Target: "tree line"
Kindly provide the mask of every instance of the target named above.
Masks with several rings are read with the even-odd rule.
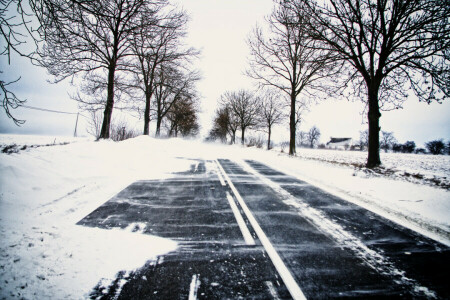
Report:
[[[380,140],[380,148],[386,152],[391,151],[397,153],[409,153],[422,154],[429,153],[434,155],[445,154],[450,154],[450,140],[446,144],[443,139],[432,140],[425,143],[425,148],[417,148],[415,141],[407,141],[403,144],[398,142],[396,138],[394,137],[393,132],[381,131]],[[368,132],[364,131],[360,133],[360,141],[359,141],[361,149],[367,148],[368,144]]]
[[[267,149],[271,149],[271,143],[272,129],[274,125],[280,123],[284,117],[284,113],[282,109],[278,104],[279,99],[279,95],[273,91],[267,90],[263,93],[258,93],[242,89],[237,91],[228,91],[223,94],[219,101],[219,106],[216,111],[213,122],[213,126],[207,138],[209,140],[213,140],[220,139],[224,144],[229,136],[231,145],[236,143],[236,134],[239,129],[241,136],[241,144],[245,143],[245,134],[248,129],[264,130],[268,133],[267,144]]]
[[[9,56],[13,53],[28,57],[36,64],[46,68],[56,83],[69,78],[72,82],[77,78],[81,79],[80,90],[72,97],[80,102],[81,108],[92,112],[95,120],[97,112],[101,112],[101,124],[97,137],[106,139],[110,137],[112,115],[115,108],[131,110],[144,119],[143,134],[149,135],[149,124],[152,118],[156,121],[156,136],[160,136],[162,124],[165,124],[170,135],[185,135],[198,133],[199,127],[197,119],[198,110],[198,94],[195,84],[200,78],[199,72],[194,68],[194,62],[200,51],[185,45],[184,40],[188,18],[186,12],[173,6],[166,0],[101,0],[97,1],[83,0],[66,1],[48,0],[29,0],[29,13],[21,0],[6,0],[0,11],[2,37],[5,44],[2,54]],[[24,103],[8,87],[12,82],[7,83],[2,80],[3,106],[7,114],[17,125],[24,122],[13,117],[10,111]],[[27,52],[20,47],[27,41],[21,38],[24,31],[36,45],[35,51]],[[39,25],[37,29],[31,26],[36,20]],[[15,8],[16,16],[8,17]]]
[[[301,117],[301,111],[312,99],[323,98],[330,96],[341,96],[358,99],[366,104],[368,129],[368,152],[367,167],[371,168],[380,165],[380,120],[382,111],[400,108],[409,95],[409,91],[413,92],[419,100],[429,103],[442,101],[450,96],[449,69],[450,24],[447,19],[450,12],[448,1],[428,0],[328,0],[324,1],[304,0],[277,0],[272,14],[266,18],[265,27],[257,26],[251,34],[248,40],[250,51],[250,66],[246,74],[257,81],[261,87],[271,87],[277,89],[288,97],[290,103],[289,124],[290,133],[289,154],[296,155],[296,129]]]

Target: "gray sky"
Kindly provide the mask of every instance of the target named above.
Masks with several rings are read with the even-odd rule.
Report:
[[[201,124],[205,133],[209,130],[216,103],[222,93],[226,91],[253,87],[253,82],[243,74],[247,67],[248,49],[246,38],[256,23],[263,23],[266,15],[270,14],[273,5],[271,0],[178,0],[179,5],[184,7],[190,16],[188,44],[202,50],[202,56],[197,66],[202,72],[203,80],[197,85],[202,97],[202,107]],[[394,132],[394,136],[401,142],[413,139],[419,146],[427,141],[439,138],[450,139],[450,103],[439,104],[435,103],[428,105],[412,98],[405,102],[404,109],[382,113],[381,122],[382,130]],[[5,78],[14,79],[21,76],[21,80],[13,86],[18,97],[28,99],[27,105],[68,112],[78,112],[77,103],[69,98],[69,93],[74,93],[77,87],[71,87],[67,81],[53,86],[45,81],[50,78],[43,69],[33,66],[23,58],[13,58],[11,67],[7,65],[3,56],[0,61]],[[316,125],[322,132],[322,142],[327,142],[330,136],[359,138],[359,131],[366,129],[366,125],[361,123],[365,120],[361,114],[364,108],[364,103],[344,100],[328,99],[313,105],[299,129],[307,131],[311,126]],[[49,135],[72,135],[74,130],[76,115],[57,114],[21,108],[13,112],[16,117],[26,119],[26,123],[20,127],[15,126],[2,110],[0,116],[0,133],[40,134]],[[287,122],[277,127],[274,138],[279,141],[288,139]],[[78,133],[85,134],[86,121],[80,117]],[[129,118],[139,131],[143,125],[142,121]]]

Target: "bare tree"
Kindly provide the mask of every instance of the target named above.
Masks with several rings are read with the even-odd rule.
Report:
[[[131,86],[138,89],[143,93],[145,102],[144,115],[144,128],[143,135],[149,135],[149,129],[151,106],[151,100],[157,84],[156,82],[158,69],[161,65],[169,63],[176,65],[181,65],[188,62],[193,58],[198,56],[199,52],[195,49],[182,47],[183,45],[181,40],[186,34],[185,28],[188,19],[185,11],[170,11],[158,24],[152,27],[146,26],[139,27],[139,34],[135,35],[132,41],[133,52],[135,58],[130,68],[134,76]]]
[[[258,99],[250,92],[246,90],[238,90],[240,91],[226,92],[224,93],[221,98],[222,103],[229,108],[230,112],[230,119],[234,117],[237,119],[237,122],[241,131],[241,143],[244,144],[245,140],[245,131],[246,129],[254,127],[258,125],[258,118],[259,114],[260,106]]]
[[[155,95],[154,95],[156,122],[156,136],[159,136],[162,122],[164,118],[176,102],[184,98],[194,98],[196,93],[195,88],[195,84],[200,78],[200,77],[197,71],[190,71],[185,73],[171,64],[167,63],[159,66],[158,68],[154,91]]]
[[[363,150],[367,148],[369,143],[369,131],[367,130],[363,130],[365,131],[360,131],[360,142],[359,140],[361,150]]]
[[[16,54],[22,57],[33,59],[35,53],[29,46],[30,42],[39,42],[38,34],[31,28],[32,17],[32,13],[25,11],[23,0],[0,0],[0,55],[7,57],[8,64],[11,64],[11,56]],[[15,124],[19,126],[25,123],[25,120],[21,120],[14,117],[11,112],[11,109],[15,109],[24,104],[27,100],[18,98],[13,90],[12,86],[20,80],[20,77],[15,79],[9,80],[0,79],[0,93],[2,100],[2,105],[8,118],[12,119]],[[0,74],[5,74],[1,69]],[[27,44],[27,48],[23,47]]]
[[[87,132],[93,136],[97,139],[99,138],[101,130],[101,122],[102,120],[100,115],[95,110],[91,110],[89,111],[90,119],[88,119],[88,123]]]
[[[272,126],[281,122],[284,117],[284,114],[279,105],[279,99],[280,95],[272,91],[268,91],[259,98],[261,102],[260,117],[260,121],[263,127],[267,129],[268,136],[267,145],[267,150],[270,150],[272,129]]]
[[[450,23],[448,19],[450,12],[450,6],[447,0],[362,0],[358,1],[348,0],[328,0],[324,1],[294,0],[288,2],[298,15],[308,14],[311,18],[310,35],[325,45],[319,49],[333,51],[336,60],[345,62],[349,68],[349,73],[343,73],[347,78],[348,83],[353,83],[354,91],[357,97],[364,95],[368,106],[369,147],[367,167],[375,167],[381,164],[379,152],[379,138],[381,110],[401,107],[401,103],[408,97],[408,89],[412,89],[419,99],[428,103],[448,98],[450,94],[449,74],[450,68],[449,56],[450,34]]]
[[[302,146],[304,147],[308,139],[308,133],[304,131],[299,131],[297,134],[297,145],[301,147]]]
[[[135,34],[139,34],[139,28],[146,27],[151,27],[158,23],[158,13],[167,2],[163,0],[101,0],[97,1],[80,0],[76,1],[55,1],[50,9],[44,8],[38,12],[42,25],[41,33],[45,38],[46,44],[38,51],[42,58],[39,63],[48,69],[51,75],[55,75],[55,83],[78,74],[93,74],[98,78],[104,77],[106,85],[106,100],[104,108],[103,119],[100,138],[109,138],[111,118],[114,105],[114,98],[116,78],[116,73],[129,68],[126,57],[132,55],[131,40]]]
[[[393,134],[393,132],[389,132],[383,131],[380,133],[382,133],[380,141],[380,148],[384,150],[386,152],[390,149],[391,149],[393,145],[397,142]]]
[[[262,86],[272,86],[287,94],[290,100],[290,115],[289,119],[290,129],[290,141],[289,154],[293,156],[296,152],[295,148],[296,128],[297,121],[296,116],[298,106],[296,103],[300,94],[309,90],[321,87],[320,81],[328,76],[332,76],[331,71],[329,52],[319,49],[316,44],[317,40],[311,39],[308,30],[309,18],[307,14],[295,13],[289,10],[288,1],[284,1],[279,4],[271,15],[266,20],[269,27],[269,34],[265,35],[261,27],[256,27],[247,41],[251,51],[250,68],[247,72],[248,76],[259,81]],[[312,98],[313,94],[308,96]]]
[[[229,106],[226,106],[227,125],[227,129],[230,136],[230,144],[235,144],[236,142],[236,133],[239,128],[240,124],[238,116],[235,113]]]
[[[313,126],[309,131],[307,137],[308,140],[311,148],[314,148],[314,145],[319,141],[321,134],[319,129],[315,126]]]

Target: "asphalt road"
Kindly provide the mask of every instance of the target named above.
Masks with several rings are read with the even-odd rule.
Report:
[[[450,298],[447,269],[450,261],[449,248],[348,202],[331,195],[307,183],[279,172],[259,162],[248,160],[246,169],[231,160],[206,161],[192,161],[191,171],[175,174],[173,179],[135,182],[80,221],[78,225],[105,228],[132,228],[144,234],[151,234],[176,240],[179,244],[179,249],[162,257],[129,274],[119,273],[116,280],[107,291],[99,284],[91,293],[92,299],[276,299],[371,298]]]

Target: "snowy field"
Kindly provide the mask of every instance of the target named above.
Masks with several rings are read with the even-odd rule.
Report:
[[[401,153],[384,153],[383,150],[380,154],[382,163],[382,167],[375,171],[373,175],[380,175],[387,176],[394,178],[406,180],[418,183],[441,186],[446,188],[450,187],[450,155],[444,155],[407,154]],[[299,148],[296,155],[304,159],[317,160],[330,163],[351,166],[364,166],[367,160],[367,152],[355,151],[345,151],[321,149],[313,149]]]
[[[80,139],[55,137],[12,136],[0,135],[0,145],[55,145],[32,148],[28,147],[13,154],[0,153],[0,299],[80,299],[87,298],[91,289],[101,281],[107,286],[118,271],[130,271],[143,265],[157,256],[174,250],[178,247],[174,241],[127,230],[102,230],[74,225],[80,220],[135,180],[170,178],[172,173],[190,169],[190,161],[182,158],[214,159],[219,158],[229,158],[247,167],[245,159],[258,160],[284,172],[316,185],[327,191],[364,207],[450,246],[450,193],[448,189],[432,186],[421,181],[411,182],[398,177],[374,175],[351,165],[364,163],[366,153],[299,149],[299,157],[290,157],[277,151],[266,151],[259,149],[209,144],[178,139],[159,140],[143,136],[121,142],[103,141],[95,142],[85,138]],[[381,156],[385,167],[402,172],[420,173],[426,176],[450,177],[448,156],[430,156],[387,154]],[[71,142],[65,145],[57,145],[65,142]]]

